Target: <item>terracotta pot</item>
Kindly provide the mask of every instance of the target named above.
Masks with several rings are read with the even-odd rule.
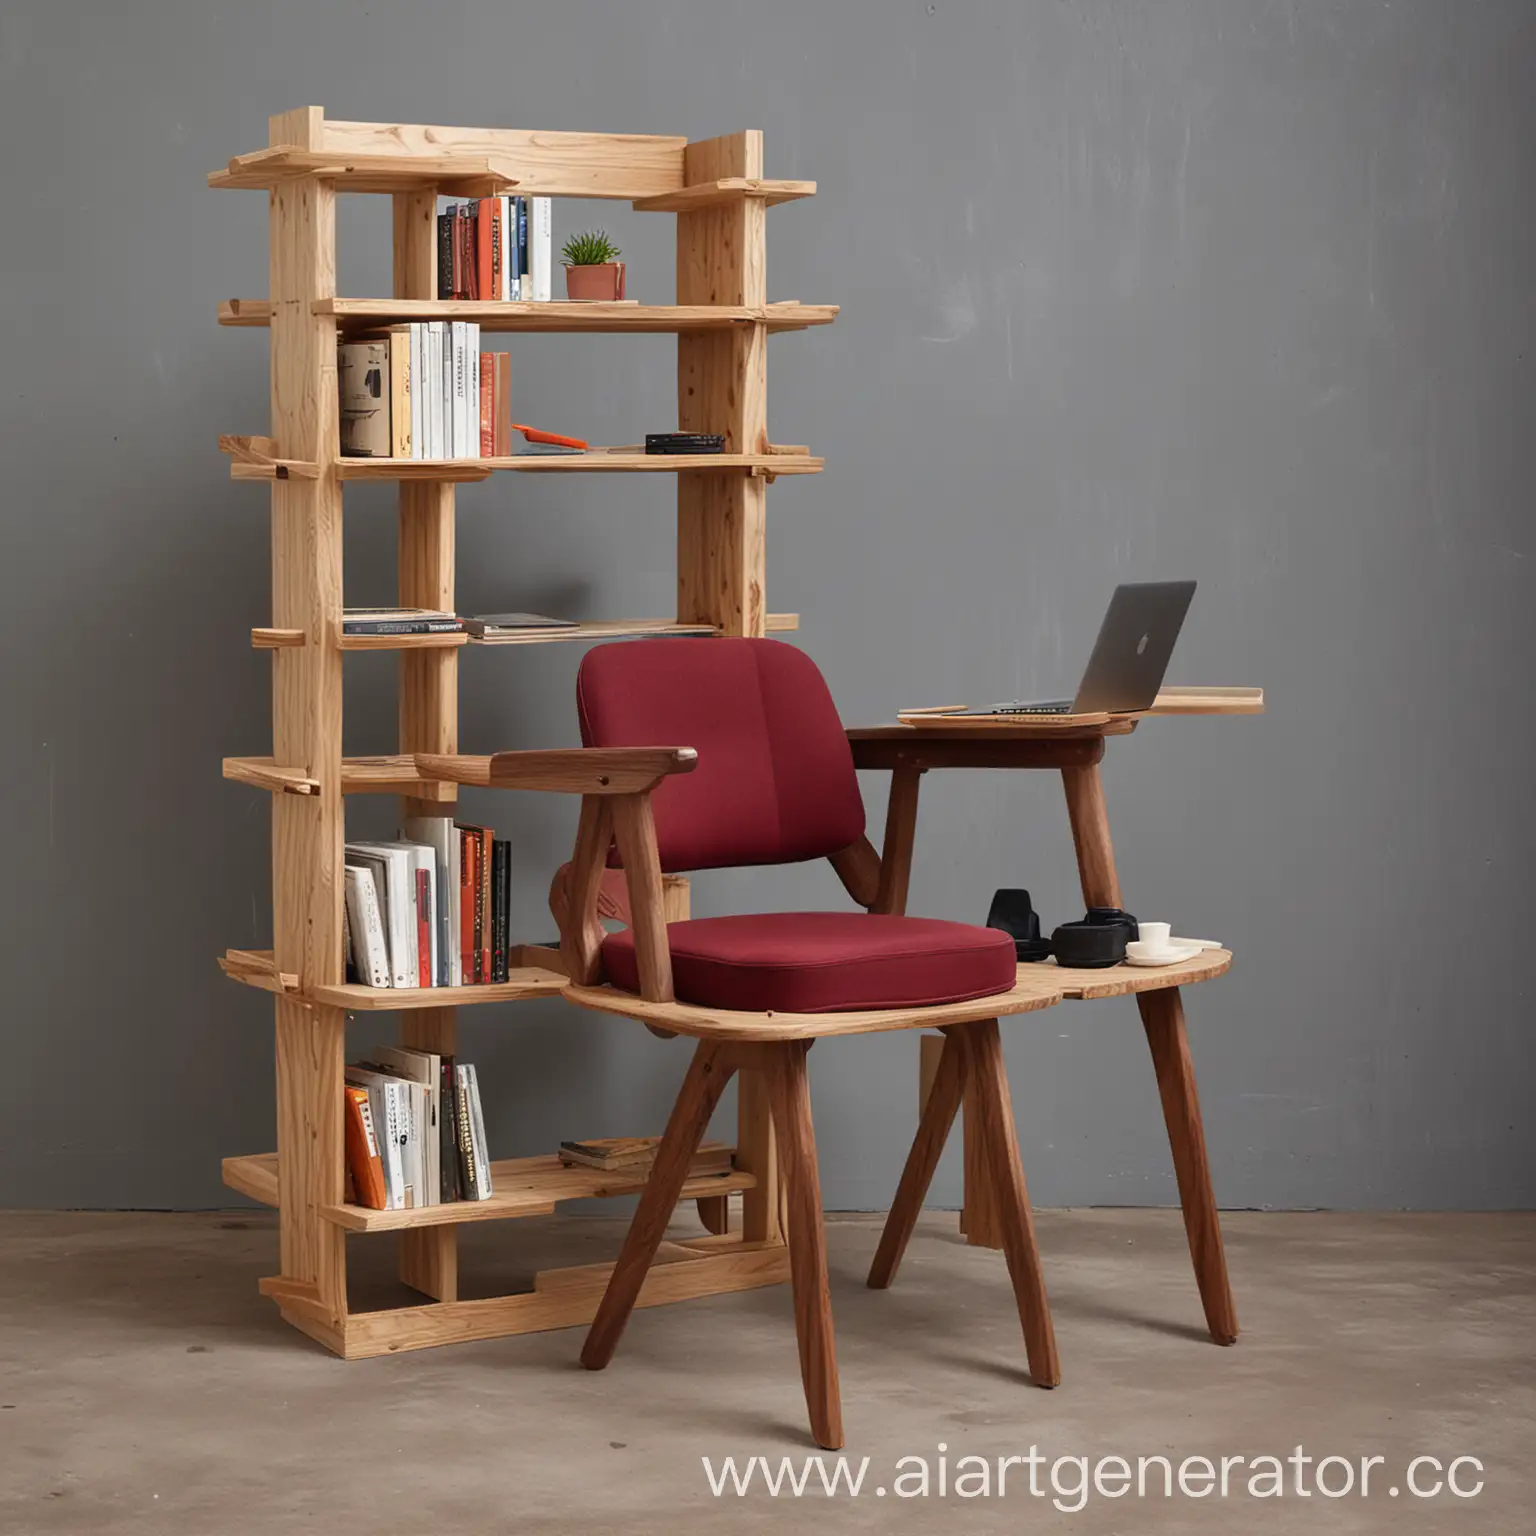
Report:
[[[567,297],[572,301],[615,301],[624,297],[625,279],[624,262],[585,266],[566,266]]]

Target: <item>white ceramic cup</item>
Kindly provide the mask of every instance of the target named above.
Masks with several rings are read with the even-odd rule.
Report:
[[[1145,946],[1146,952],[1155,953],[1163,951],[1170,947],[1171,925],[1164,922],[1147,922],[1143,921],[1138,923],[1138,938],[1141,945]]]

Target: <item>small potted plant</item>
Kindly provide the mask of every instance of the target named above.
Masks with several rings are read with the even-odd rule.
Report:
[[[565,268],[568,298],[572,301],[614,301],[625,297],[625,266],[617,259],[622,253],[602,231],[592,231],[572,236],[566,241],[561,254]]]

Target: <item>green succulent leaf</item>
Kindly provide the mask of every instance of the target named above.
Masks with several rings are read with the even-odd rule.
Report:
[[[622,254],[603,231],[589,231],[569,237],[563,246],[562,259],[564,265],[576,267],[602,265],[616,261]]]

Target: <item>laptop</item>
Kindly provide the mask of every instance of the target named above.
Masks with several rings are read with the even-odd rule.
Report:
[[[1115,589],[1085,671],[1074,698],[1006,702],[968,712],[977,715],[1054,715],[1133,712],[1148,709],[1155,701],[1196,587],[1195,581],[1122,584]]]

